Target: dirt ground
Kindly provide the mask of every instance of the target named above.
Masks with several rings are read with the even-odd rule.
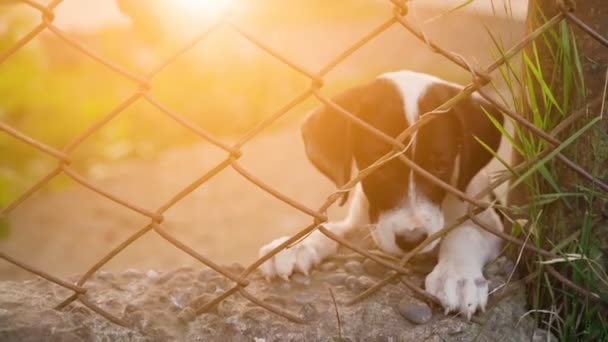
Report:
[[[77,184],[64,190],[40,192],[17,208],[11,215],[12,237],[0,243],[1,250],[16,258],[55,275],[65,276],[84,272],[99,259],[147,223],[149,219]],[[278,200],[249,182],[229,167],[200,187],[166,212],[164,226],[168,232],[203,255],[221,264],[239,263],[246,264],[254,260],[260,246],[279,236],[293,233],[311,223],[311,218]],[[149,210],[153,211],[224,158],[226,153],[210,144],[201,144],[168,151],[155,160],[122,162],[96,171],[89,179],[107,191]],[[333,185],[319,174],[306,159],[297,126],[260,136],[244,147],[244,155],[239,162],[244,168],[266,183],[310,208],[316,209],[332,191]],[[106,270],[119,271],[129,268],[164,270],[186,265],[199,265],[198,261],[173,246],[154,232],[149,232],[108,263]],[[11,279],[27,277],[26,273],[7,263],[0,263],[0,279]]]
[[[83,273],[111,250],[148,223],[150,219],[76,184],[71,187],[58,191],[43,191],[28,199],[11,214],[12,237],[0,243],[0,249],[19,260],[57,276],[67,276]],[[275,198],[248,181],[231,168],[227,168],[180,201],[166,212],[163,226],[170,234],[201,254],[220,264],[240,263],[245,265],[255,261],[260,246],[280,236],[293,234],[313,222],[310,217]],[[97,168],[88,178],[108,192],[148,210],[154,211],[192,182],[223,160],[227,154],[211,144],[201,144],[170,150],[151,161],[129,161]],[[335,187],[315,169],[306,157],[297,124],[284,129],[272,131],[257,137],[244,147],[240,165],[259,179],[289,197],[312,209],[317,209],[333,191]],[[103,269],[116,272],[131,268],[143,270],[167,270],[182,266],[199,266],[199,262],[151,231],[133,243],[109,262]],[[5,262],[0,264],[0,280],[29,278],[33,276]],[[329,216],[337,219],[345,214],[346,207],[330,207]],[[504,142],[499,153],[508,160],[508,147]],[[489,168],[496,171],[500,165],[495,160]]]
[[[65,189],[39,192],[11,213],[12,236],[7,241],[0,241],[0,250],[24,262],[55,275],[64,276],[83,273],[116,246],[147,224],[149,219],[76,184]],[[273,197],[249,182],[229,167],[217,175],[166,212],[163,227],[172,235],[201,254],[221,264],[241,263],[247,264],[255,260],[259,247],[280,236],[294,233],[311,223],[311,218]],[[109,192],[153,212],[183,188],[222,161],[226,153],[212,145],[201,143],[196,145],[169,150],[155,160],[136,160],[95,167],[87,178]],[[304,154],[297,124],[257,137],[243,148],[244,155],[239,162],[247,170],[282,193],[313,209],[318,208],[334,188],[308,161]],[[468,79],[465,71],[447,62],[405,33],[403,28],[394,26],[336,69],[336,73],[350,73],[373,59],[378,69],[391,70],[403,68],[426,71],[439,70],[455,79]],[[153,232],[149,232],[107,263],[104,270],[121,271],[128,268],[165,270],[200,263]],[[441,20],[441,25],[432,25],[427,33],[442,46],[455,51],[479,65],[487,65],[491,60],[487,34],[483,29],[484,22],[477,17],[466,20],[451,15]],[[523,34],[523,25],[494,17],[489,23],[491,29],[505,39],[507,46]],[[352,42],[351,36],[360,36],[370,29],[361,25],[355,33],[350,25],[347,30],[332,29],[333,35],[327,38],[337,52],[343,48],[334,42]],[[0,280],[27,278],[31,275],[5,262],[0,262]],[[297,58],[308,61],[314,71],[316,62],[328,59],[336,51],[325,49],[312,49],[316,58]],[[266,37],[270,44],[282,41],[281,34]],[[337,208],[330,212],[330,217],[339,217],[345,208]],[[304,52],[295,50],[291,54],[298,55]],[[322,28],[318,36],[326,36]],[[303,43],[301,49],[309,49]]]

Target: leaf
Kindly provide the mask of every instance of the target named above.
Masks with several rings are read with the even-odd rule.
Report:
[[[532,167],[528,170],[514,182],[510,186],[510,191],[514,188],[536,171],[547,162],[555,157],[560,152],[571,144],[577,139],[586,131],[599,121],[602,117],[596,117],[572,135],[555,149],[546,156],[539,161]]]
[[[509,142],[516,150],[516,151],[522,155],[525,155],[523,150],[522,147],[517,144],[513,136],[507,131],[503,125],[498,122],[482,105],[481,107],[482,109],[488,118],[495,127]]]

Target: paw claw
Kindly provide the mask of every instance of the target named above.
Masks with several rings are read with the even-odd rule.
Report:
[[[287,282],[290,282],[290,277],[293,273],[298,272],[308,276],[311,268],[320,262],[313,240],[304,240],[298,244],[279,252],[261,265],[260,270],[268,282],[274,277],[278,277]],[[262,247],[259,252],[260,257],[265,255],[288,239],[288,237],[284,237],[275,240]]]
[[[487,281],[483,276],[480,269],[473,268],[467,265],[445,262],[440,262],[426,278],[425,285],[427,291],[438,298],[444,308],[445,315],[453,311],[458,312],[469,321],[478,309],[484,312],[487,303],[488,291]]]

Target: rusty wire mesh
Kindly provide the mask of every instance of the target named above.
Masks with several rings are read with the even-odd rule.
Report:
[[[40,11],[41,22],[6,51],[0,52],[0,64],[46,29],[81,53],[129,79],[138,86],[137,90],[60,150],[47,145],[1,122],[0,130],[56,159],[58,166],[0,211],[0,216],[6,215],[55,177],[63,173],[76,182],[113,201],[149,218],[149,223],[109,252],[93,266],[74,284],[32,267],[2,252],[0,256],[4,260],[74,292],[55,307],[60,310],[76,300],[112,322],[124,326],[129,326],[124,320],[102,309],[88,299],[86,283],[101,267],[143,235],[153,231],[176,247],[232,281],[234,285],[218,297],[198,307],[192,307],[197,314],[204,312],[237,292],[253,303],[294,322],[305,323],[300,317],[261,300],[247,291],[248,277],[265,261],[317,230],[342,245],[391,269],[388,276],[352,299],[349,303],[355,303],[373,293],[401,274],[406,274],[408,261],[432,241],[446,234],[468,219],[475,221],[481,228],[509,242],[530,250],[548,258],[558,258],[555,253],[533,246],[508,234],[495,230],[476,219],[475,214],[494,204],[479,200],[510,178],[509,174],[500,176],[473,198],[425,171],[402,153],[406,147],[402,142],[419,128],[443,113],[462,99],[476,92],[521,126],[548,143],[548,147],[535,158],[517,166],[517,170],[528,169],[554,153],[558,160],[604,191],[608,191],[608,185],[563,155],[559,149],[563,142],[555,136],[586,114],[586,109],[603,99],[596,99],[571,114],[567,120],[550,132],[540,130],[523,116],[498,102],[483,88],[492,80],[490,74],[519,53],[534,40],[564,20],[572,22],[608,49],[608,41],[578,18],[573,8],[558,0],[560,12],[505,52],[503,56],[482,70],[476,69],[462,57],[435,44],[420,30],[407,19],[408,0],[391,0],[386,3],[394,7],[393,15],[337,56],[316,72],[309,71],[269,47],[226,15],[200,33],[196,38],[144,75],[139,75],[125,69],[80,43],[53,24],[55,10],[63,0],[54,0],[45,6],[33,0],[20,0],[25,4]],[[232,147],[167,107],[150,93],[150,80],[179,57],[223,25],[231,27],[240,35],[283,63],[310,79],[310,87],[288,102],[284,106],[247,132]],[[148,210],[108,192],[89,181],[70,167],[72,153],[81,143],[140,98],[144,99],[172,119],[205,140],[224,150],[227,154],[224,160],[176,194],[155,210]],[[388,136],[347,111],[320,93],[324,76],[357,50],[394,25],[401,26],[425,44],[433,52],[441,55],[470,73],[472,80],[460,93],[423,117],[395,138]],[[242,155],[241,148],[255,136],[300,103],[312,96],[391,146],[392,150],[367,169],[361,171],[343,187],[331,195],[316,209],[309,208],[273,189],[245,169],[238,161]],[[163,214],[183,198],[227,167],[231,167],[246,179],[281,201],[310,216],[313,222],[237,274],[233,273],[176,239],[163,228]],[[392,263],[337,236],[323,226],[327,219],[325,214],[328,208],[339,199],[340,195],[394,156],[398,158],[418,173],[469,204],[468,213],[429,237],[397,263]],[[435,303],[437,299],[422,289],[406,281],[403,282],[416,293]],[[598,295],[579,287],[574,290],[599,299]],[[533,274],[519,281],[528,281]],[[198,303],[196,298],[191,305]]]

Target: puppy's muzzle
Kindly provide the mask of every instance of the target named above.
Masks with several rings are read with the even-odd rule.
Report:
[[[400,249],[404,251],[409,251],[413,249],[419,245],[423,241],[427,238],[428,234],[421,228],[415,228],[415,229],[406,233],[402,234],[397,234],[395,237],[395,242]]]

